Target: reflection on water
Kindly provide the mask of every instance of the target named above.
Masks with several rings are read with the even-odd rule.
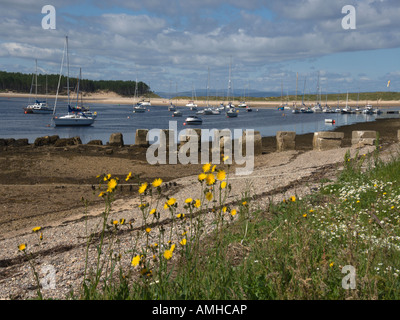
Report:
[[[104,144],[108,141],[111,133],[122,132],[125,144],[134,144],[136,129],[168,129],[171,121],[175,121],[178,132],[190,127],[184,125],[185,117],[196,114],[185,107],[177,108],[183,113],[182,117],[174,118],[166,106],[150,106],[146,113],[133,114],[133,105],[116,105],[94,104],[89,107],[98,113],[95,123],[89,127],[53,127],[51,114],[24,114],[23,109],[29,100],[25,98],[0,98],[0,138],[28,138],[31,144],[38,137],[49,135],[58,135],[62,138],[79,136],[84,144],[92,140],[102,140]],[[399,118],[399,114],[386,114],[385,112],[380,115],[348,114],[327,114],[323,113],[301,114],[293,114],[291,110],[279,111],[275,109],[258,109],[253,105],[253,112],[247,112],[243,109],[239,109],[239,115],[235,118],[228,118],[223,112],[219,115],[202,115],[203,124],[199,126],[190,126],[191,128],[214,129],[253,129],[260,132],[262,136],[275,136],[277,131],[294,131],[299,134],[331,130],[339,126],[362,122],[373,121],[378,118]],[[335,119],[335,124],[325,124],[325,119]],[[57,106],[59,116],[63,114],[62,107]],[[54,101],[49,101],[49,105],[53,105]],[[394,108],[390,110],[399,110],[400,108]]]

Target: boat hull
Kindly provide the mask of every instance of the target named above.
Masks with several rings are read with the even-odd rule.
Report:
[[[95,120],[92,118],[68,117],[57,117],[53,118],[55,126],[89,126],[93,124]]]

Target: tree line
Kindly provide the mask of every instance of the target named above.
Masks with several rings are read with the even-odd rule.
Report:
[[[93,93],[99,91],[111,91],[123,96],[134,96],[135,93],[136,81],[110,80],[95,80],[81,79],[79,83],[79,90],[85,93]],[[28,93],[30,92],[35,93],[35,74],[25,74],[17,72],[12,72],[0,71],[0,91],[11,91],[21,93]],[[46,75],[38,74],[37,79],[38,86],[37,91],[38,94],[46,94],[46,81],[47,83],[47,94],[56,94],[59,79],[59,75],[53,74],[47,75],[47,81],[46,79]],[[145,96],[152,93],[149,86],[145,83],[141,81],[137,83],[138,96]],[[59,94],[67,94],[67,78],[62,76],[59,90]],[[69,77],[69,84],[70,92],[76,90],[78,82],[78,78]]]

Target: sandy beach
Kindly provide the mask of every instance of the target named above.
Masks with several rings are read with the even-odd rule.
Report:
[[[106,93],[85,94],[83,99],[84,103],[114,104],[133,105],[134,101],[132,97],[123,97],[114,93]],[[400,106],[400,100],[388,101],[375,101],[359,100],[358,105],[362,106],[370,104],[374,107],[387,107]],[[268,101],[263,101],[260,97],[260,100],[254,101],[249,101],[248,104],[250,107],[265,108],[274,108],[279,107],[280,101],[276,101],[272,102]],[[11,98],[25,98],[29,99],[30,94],[16,93],[0,93],[0,97]],[[165,106],[170,104],[169,99],[159,98],[151,98],[150,101],[153,106]],[[185,99],[173,99],[173,103],[177,106],[184,106],[190,101]],[[338,107],[338,100],[331,101],[327,101],[328,105]],[[205,101],[197,101],[194,102],[200,107],[205,107]],[[349,100],[348,105],[353,106],[357,105],[358,101]],[[339,107],[345,107],[346,101],[341,100],[339,103]],[[236,99],[231,102],[235,105],[238,105],[240,101]],[[218,105],[223,101],[211,101],[212,104]],[[58,99],[67,99],[67,96],[58,95]],[[55,95],[48,95],[47,98],[51,99],[55,99]],[[38,95],[38,98],[45,99],[46,95]],[[297,105],[301,106],[301,99],[298,99]],[[288,106],[292,106],[294,102],[290,101]],[[141,101],[142,97],[138,100]]]

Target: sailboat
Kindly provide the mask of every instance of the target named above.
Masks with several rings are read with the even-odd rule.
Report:
[[[192,100],[189,101],[187,105],[186,103],[186,107],[190,107],[190,110],[194,111],[197,110],[197,104],[195,102],[195,95],[196,97],[195,91],[193,85],[192,87]]]
[[[93,124],[95,120],[95,118],[91,116],[87,115],[83,112],[71,112],[70,100],[69,81],[69,67],[68,44],[68,36],[66,36],[64,50],[61,64],[60,75],[57,90],[54,108],[53,113],[53,119],[55,126],[89,126]],[[67,58],[67,84],[68,106],[68,113],[63,116],[56,116],[56,108],[59,90],[61,79],[65,53]]]
[[[146,107],[143,103],[143,101],[139,102],[137,102],[133,107],[133,112],[136,113],[144,113],[146,111]],[[138,96],[138,84],[137,79],[136,77],[135,86],[134,101],[136,101]]]
[[[346,105],[341,111],[342,114],[348,114],[355,113],[352,109],[348,104],[348,93],[347,91],[346,101]]]
[[[30,104],[26,107],[24,107],[24,110],[25,114],[48,114],[53,112],[53,108],[52,108],[47,105],[47,101],[39,101],[37,98],[37,86],[38,88],[37,79],[37,73],[38,75],[37,68],[37,58],[35,61],[36,68],[35,79],[35,102],[34,104]],[[46,96],[47,94],[47,74],[46,76]],[[33,79],[32,78],[31,92],[29,93],[32,93]]]

